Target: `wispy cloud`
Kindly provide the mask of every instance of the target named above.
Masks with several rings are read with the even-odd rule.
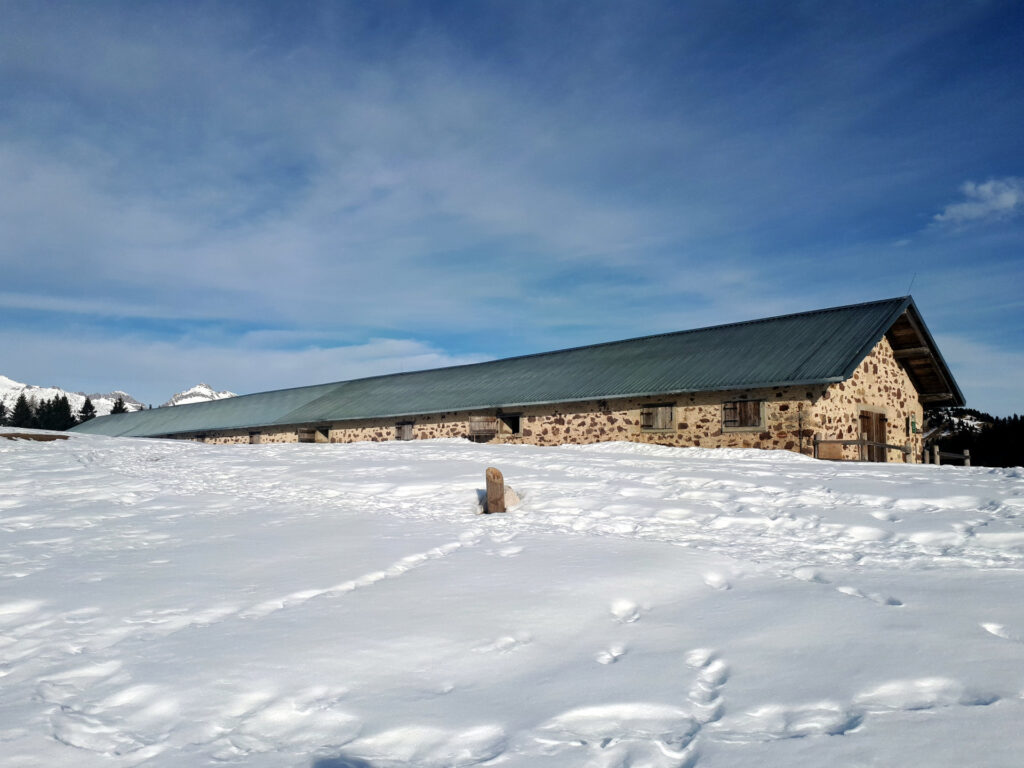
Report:
[[[10,343],[32,338],[35,355],[0,352],[0,371],[21,380],[48,380],[67,338],[81,338],[92,354],[69,355],[65,367],[127,389],[143,367],[154,399],[167,395],[155,371],[162,366],[168,381],[186,369],[216,385],[243,391],[273,385],[264,365],[278,368],[280,385],[353,376],[353,347],[412,337],[440,361],[523,353],[894,295],[921,271],[914,290],[923,305],[948,306],[954,327],[973,325],[992,335],[990,317],[947,296],[993,296],[1006,291],[1005,254],[1020,253],[1020,234],[1011,227],[966,227],[954,250],[942,230],[1019,212],[1020,179],[1011,177],[973,185],[932,220],[934,192],[1006,166],[1024,116],[1014,77],[994,75],[987,61],[1013,58],[1020,41],[992,20],[1000,8],[946,5],[938,14],[894,7],[884,13],[707,2],[626,7],[618,3],[322,3],[284,14],[271,5],[141,4],[115,1],[102,8],[14,3],[5,9],[0,41],[0,326]],[[947,45],[985,22],[984,56]],[[394,370],[421,363],[413,347],[379,360]],[[961,113],[989,137],[984,155],[965,135]],[[217,379],[222,358],[253,380]],[[960,273],[965,247],[975,252],[967,278]],[[133,354],[120,354],[104,338],[126,343]]]
[[[220,389],[246,393],[373,376],[379,374],[435,368],[482,361],[482,355],[451,355],[426,342],[410,338],[373,338],[358,344],[293,348],[267,347],[260,333],[208,343],[189,338],[161,342],[136,333],[106,334],[87,334],[74,337],[60,337],[46,333],[0,330],[0,348],[5,350],[3,365],[6,370],[34,370],[31,383],[87,391],[109,391],[113,385],[141,399],[163,402],[174,393],[203,380]],[[102,361],[117,361],[130,350],[131,365],[113,382]],[[45,365],[33,361],[39,348],[47,350]]]
[[[991,179],[982,183],[967,181],[960,187],[965,199],[959,202],[949,204],[939,213],[934,216],[934,221],[944,224],[961,225],[977,222],[1004,220],[1020,214],[1024,209],[1024,178],[1010,176],[999,179]]]

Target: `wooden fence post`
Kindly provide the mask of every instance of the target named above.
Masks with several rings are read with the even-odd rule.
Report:
[[[819,459],[819,445],[821,438],[820,433],[815,432],[813,442],[813,456],[815,459]]]
[[[485,471],[486,485],[486,500],[485,513],[491,513],[505,512],[505,493],[503,475],[498,469],[491,467]]]
[[[860,455],[860,461],[868,461],[869,457],[868,455],[867,436],[867,432],[860,432],[860,443],[859,447]]]
[[[941,465],[941,458],[939,446],[937,444],[933,446],[933,463],[936,465]]]
[[[971,466],[970,452],[968,449],[964,449],[963,454],[964,452],[964,466],[969,467]]]

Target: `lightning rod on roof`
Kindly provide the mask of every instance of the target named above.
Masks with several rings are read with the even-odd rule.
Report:
[[[915,272],[913,275],[909,285],[908,286],[907,290],[905,295],[910,295],[911,291],[911,289],[916,278],[917,273]]]

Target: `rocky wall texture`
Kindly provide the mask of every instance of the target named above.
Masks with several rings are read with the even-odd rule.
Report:
[[[621,440],[675,446],[728,447],[799,450],[802,438],[805,454],[810,452],[814,426],[811,420],[811,407],[816,391],[806,388],[783,388],[779,389],[708,393],[669,397],[600,401],[527,409],[522,416],[520,435],[498,437],[503,442],[517,442],[541,445],[555,445],[563,443],[589,443],[613,440]],[[723,403],[730,400],[764,401],[762,424],[755,428],[723,430]],[[650,405],[673,405],[672,425],[665,429],[646,429],[642,427],[642,410]]]
[[[922,434],[910,434],[908,428],[911,421],[920,428],[923,422],[923,409],[916,390],[905,370],[895,358],[892,348],[887,339],[883,338],[864,359],[849,379],[829,386],[817,404],[817,417],[823,439],[858,439],[860,434],[860,415],[863,410],[870,410],[885,414],[885,442],[894,445],[910,444],[912,453],[908,460],[918,463],[923,449]],[[856,460],[859,449],[855,446],[848,446],[843,449],[844,458]],[[888,450],[887,461],[900,462],[905,460],[902,451]]]
[[[855,439],[859,436],[860,410],[867,408],[886,414],[887,442],[901,445],[907,442],[906,425],[911,416],[921,425],[922,409],[908,375],[895,359],[889,343],[884,338],[861,363],[850,380],[836,384],[689,394],[646,398],[602,400],[527,407],[504,414],[519,417],[519,433],[513,433],[509,425],[500,421],[493,442],[541,445],[580,444],[619,440],[677,446],[755,448],[813,452],[813,435],[818,432],[825,439]],[[495,411],[483,413],[463,411],[429,415],[405,419],[397,418],[331,423],[326,441],[337,443],[397,440],[406,432],[412,440],[470,437],[473,417],[495,416]],[[742,400],[760,402],[761,422],[756,428],[728,428],[723,425],[723,402]],[[642,411],[653,405],[672,405],[672,420],[663,430],[642,427]],[[261,429],[261,443],[297,442],[300,425]],[[236,430],[207,434],[207,443],[249,443],[249,430]],[[836,457],[857,458],[857,448],[836,449]],[[921,436],[909,437],[917,455],[921,451]],[[889,451],[889,461],[903,461],[899,451]]]

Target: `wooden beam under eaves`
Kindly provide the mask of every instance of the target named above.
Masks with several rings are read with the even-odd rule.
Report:
[[[927,394],[920,394],[919,399],[922,403],[926,403],[940,401],[954,401],[955,399],[952,393],[929,393]]]
[[[894,356],[896,359],[919,358],[930,358],[933,354],[932,350],[928,347],[911,347],[913,348],[898,349],[894,349]]]

